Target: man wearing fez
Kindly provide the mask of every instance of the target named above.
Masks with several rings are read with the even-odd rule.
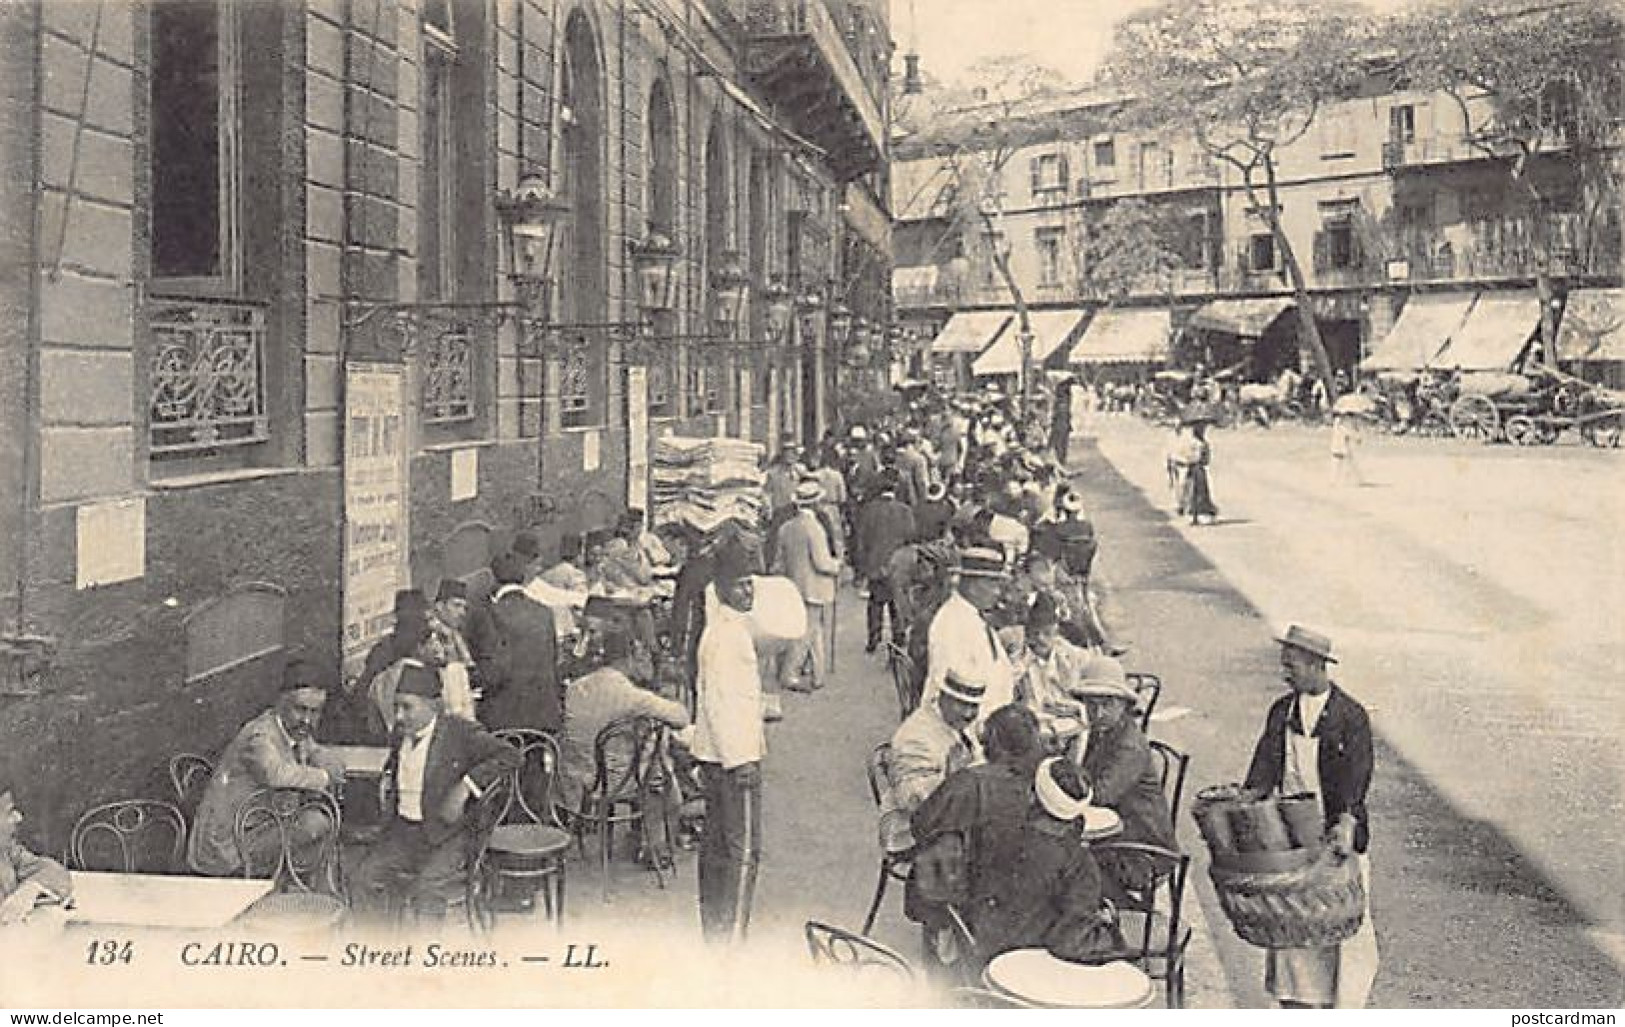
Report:
[[[1252,796],[1316,794],[1322,807],[1326,847],[1339,857],[1356,859],[1368,903],[1358,932],[1343,944],[1318,948],[1271,949],[1267,954],[1265,986],[1283,1008],[1364,1008],[1378,967],[1378,950],[1369,907],[1368,816],[1365,802],[1373,771],[1373,743],[1367,710],[1329,679],[1328,665],[1335,662],[1329,637],[1295,624],[1280,635],[1282,679],[1290,691],[1271,705],[1247,773],[1245,787]]]
[[[443,914],[450,896],[460,891],[469,847],[468,803],[520,765],[518,751],[471,722],[443,715],[439,677],[427,668],[410,666],[402,673],[396,693],[391,751],[385,766],[387,823],[377,843],[365,854],[353,877],[352,892],[358,904],[374,908],[409,899],[416,913],[431,919]]]
[[[558,674],[558,643],[552,610],[528,596],[523,588],[530,563],[523,554],[509,551],[492,561],[492,571],[497,585],[492,602],[495,641],[479,672],[484,693],[479,719],[491,729],[526,727],[558,732],[563,722],[563,700]]]
[[[754,560],[737,540],[725,543],[715,557],[715,588],[718,601],[709,615],[698,647],[697,710],[692,752],[700,767],[706,802],[707,825],[699,861],[699,895],[702,930],[708,941],[741,941],[747,931],[761,848],[761,762],[765,753],[762,688],[749,618],[754,602]]]
[[[212,876],[236,875],[247,865],[264,873],[275,867],[281,848],[281,834],[271,826],[246,838],[248,852],[239,851],[234,831],[237,812],[248,796],[266,788],[289,788],[329,792],[344,782],[345,765],[333,752],[315,742],[314,735],[328,697],[328,685],[310,663],[290,659],[283,672],[280,693],[274,705],[247,722],[226,748],[200,802],[188,844],[188,863],[195,872]],[[291,837],[301,866],[311,861],[300,853],[315,854],[327,840],[334,823],[318,810],[311,809],[293,826]]]

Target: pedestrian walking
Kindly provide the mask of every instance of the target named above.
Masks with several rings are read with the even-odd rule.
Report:
[[[1367,710],[1329,679],[1328,665],[1335,662],[1330,638],[1295,624],[1280,635],[1282,678],[1292,692],[1272,704],[1251,761],[1244,786],[1252,796],[1313,794],[1321,803],[1327,848],[1339,857],[1356,859],[1367,902],[1358,933],[1340,945],[1315,948],[1271,949],[1266,956],[1265,987],[1283,1008],[1364,1008],[1377,970],[1378,952],[1370,908],[1369,828],[1366,798],[1373,771],[1373,744]]]
[[[1331,430],[1330,449],[1333,462],[1333,479],[1335,484],[1344,487],[1350,486],[1359,487],[1364,484],[1356,456],[1358,448],[1363,442],[1358,415],[1334,412]]]
[[[1202,517],[1207,517],[1210,524],[1217,518],[1218,512],[1212,498],[1208,471],[1211,461],[1211,447],[1205,437],[1210,420],[1196,419],[1189,424],[1190,437],[1187,441],[1183,461],[1183,480],[1181,512],[1190,518],[1191,526],[1200,525]]]

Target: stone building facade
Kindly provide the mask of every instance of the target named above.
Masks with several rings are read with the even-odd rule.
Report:
[[[788,0],[301,0],[269,4],[44,0],[0,7],[0,197],[5,276],[0,282],[0,472],[7,490],[0,536],[6,631],[0,729],[10,741],[0,764],[45,840],[59,846],[72,819],[99,799],[161,794],[169,754],[217,751],[244,718],[265,705],[283,653],[297,649],[335,667],[388,625],[350,610],[353,593],[469,573],[527,526],[544,539],[608,524],[642,488],[653,438],[667,433],[747,437],[771,446],[820,436],[833,422],[835,352],[826,337],[827,312],[841,297],[848,188],[884,198],[884,135],[877,117],[890,45],[883,4]],[[541,334],[518,304],[497,199],[537,175],[569,209],[554,260],[550,323],[577,327]],[[632,251],[658,234],[677,245],[675,302],[659,311],[643,306]],[[719,267],[738,262],[749,285],[735,321],[715,318]],[[396,504],[365,539],[356,530],[366,502]],[[400,454],[381,482],[353,472],[384,450]],[[768,325],[771,295],[791,297],[789,321]]]

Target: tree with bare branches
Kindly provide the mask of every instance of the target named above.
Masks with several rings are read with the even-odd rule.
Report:
[[[1466,126],[1465,141],[1481,155],[1503,164],[1530,225],[1536,288],[1541,301],[1542,352],[1549,363],[1555,351],[1554,277],[1557,272],[1549,202],[1533,166],[1541,154],[1560,153],[1573,164],[1587,192],[1584,235],[1589,245],[1605,205],[1618,203],[1622,114],[1625,110],[1625,17],[1616,3],[1577,3],[1570,0],[1442,0],[1397,16],[1386,35],[1398,49],[1401,70],[1414,87],[1440,90],[1452,98]]]
[[[1249,206],[1270,230],[1296,300],[1300,348],[1310,355],[1329,396],[1335,397],[1332,369],[1313,311],[1302,266],[1282,224],[1278,168],[1279,153],[1307,135],[1323,107],[1349,94],[1362,77],[1369,13],[1339,0],[1166,0],[1118,23],[1106,76],[1129,96],[1124,115],[1131,125],[1186,131],[1207,155],[1238,173]]]

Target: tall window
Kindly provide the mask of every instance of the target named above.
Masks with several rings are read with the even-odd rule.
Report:
[[[1030,183],[1034,204],[1047,205],[1065,201],[1069,176],[1066,155],[1062,153],[1049,153],[1030,158]]]
[[[1065,241],[1065,229],[1060,227],[1047,227],[1034,230],[1039,266],[1039,285],[1044,286],[1057,286],[1061,284],[1063,253]]]
[[[425,23],[423,107],[420,124],[422,153],[420,255],[424,296],[441,300],[456,295],[455,169],[453,75],[458,50],[449,32],[430,31],[432,25]]]
[[[605,136],[599,73],[599,48],[589,19],[577,10],[567,24],[559,111],[562,125],[563,187],[571,212],[564,248],[563,321],[600,322],[607,319],[606,292],[603,148]],[[559,393],[562,426],[568,428],[601,423],[607,404],[607,359],[603,339],[588,335],[567,348],[560,370]]]
[[[1093,143],[1093,162],[1097,171],[1109,172],[1101,177],[1110,178],[1115,170],[1116,161],[1115,144],[1111,136],[1096,137]]]
[[[664,79],[657,79],[651,91],[647,118],[648,138],[646,229],[650,235],[658,233],[675,242],[676,235],[677,155],[675,124],[670,93]],[[650,360],[648,371],[648,403],[651,416],[670,416],[676,413],[675,381],[678,365],[677,347],[673,346]],[[661,335],[672,335],[669,314],[663,313],[656,318]]]
[[[1397,143],[1409,143],[1415,141],[1415,110],[1413,105],[1406,104],[1390,107],[1390,141]]]
[[[1266,231],[1253,233],[1249,239],[1248,254],[1248,265],[1250,270],[1256,272],[1270,272],[1276,269],[1276,253],[1274,235]]]
[[[151,112],[152,272],[157,279],[184,279],[228,289],[238,284],[239,272],[237,197],[238,177],[238,51],[232,6],[209,0],[169,0],[152,6]]]

